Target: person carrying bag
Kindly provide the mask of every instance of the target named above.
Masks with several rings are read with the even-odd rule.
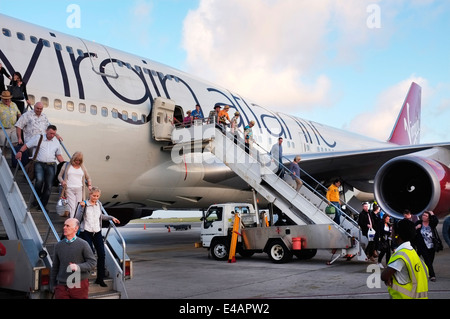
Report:
[[[34,175],[35,169],[35,162],[43,139],[43,135],[40,136],[39,142],[33,157],[28,163],[25,167],[25,171],[31,181],[33,181],[35,178],[35,173]],[[20,152],[22,153],[23,152],[19,150],[19,152]]]

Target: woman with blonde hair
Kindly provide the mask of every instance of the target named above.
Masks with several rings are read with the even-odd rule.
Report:
[[[58,179],[62,187],[61,196],[65,195],[66,199],[67,198],[69,210],[69,217],[72,218],[74,217],[77,206],[78,203],[82,201],[85,197],[85,189],[87,184],[89,191],[92,187],[91,179],[83,163],[83,152],[75,152],[69,162],[63,165],[59,174]]]

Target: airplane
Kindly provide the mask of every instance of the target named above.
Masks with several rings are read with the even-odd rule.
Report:
[[[154,210],[203,209],[217,202],[247,202],[252,199],[252,193],[247,184],[222,163],[207,161],[190,163],[173,157],[171,152],[164,151],[164,147],[170,145],[174,119],[182,120],[183,114],[199,105],[206,116],[215,105],[230,105],[229,115],[239,110],[241,117],[239,125],[241,129],[251,121],[255,121],[254,136],[259,145],[269,150],[279,137],[284,137],[284,155],[289,158],[302,154],[301,168],[317,180],[327,183],[340,177],[348,187],[372,194],[385,212],[401,219],[403,209],[408,208],[415,216],[432,209],[438,217],[447,216],[450,208],[450,143],[420,144],[421,87],[417,83],[412,84],[391,135],[387,141],[380,141],[287,114],[270,110],[236,93],[165,65],[93,42],[68,35],[0,14],[0,60],[9,73],[21,72],[27,87],[31,104],[41,101],[45,107],[44,112],[57,128],[70,152],[83,151],[85,163],[94,183],[102,189],[101,199],[107,211],[124,222],[151,215]],[[167,107],[167,100],[173,101],[173,107]]]

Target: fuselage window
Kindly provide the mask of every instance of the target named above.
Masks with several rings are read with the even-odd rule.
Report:
[[[103,117],[107,117],[108,115],[108,108],[104,107],[103,106],[101,110],[101,114]]]
[[[61,44],[60,44],[56,42],[54,42],[55,49],[59,51],[62,51],[62,47]]]
[[[9,37],[11,37],[11,31],[9,29],[3,28],[2,31],[3,35]]]
[[[135,123],[136,121],[137,123],[138,117],[137,113],[133,112],[132,115],[132,119]]]
[[[25,35],[23,33],[19,32],[17,32],[17,38],[20,40],[25,41],[26,39]]]
[[[62,101],[59,99],[55,99],[54,102],[54,108],[57,110],[61,110],[62,108]]]
[[[126,121],[127,119],[128,121],[128,112],[126,111],[122,111],[122,119]]]
[[[31,105],[34,105],[35,103],[35,96],[34,95],[30,95],[29,93],[28,97]]]
[[[69,54],[73,54],[74,52],[72,47],[68,46],[66,46],[66,49]]]
[[[112,109],[111,113],[113,118],[116,118],[117,120],[118,116],[118,110],[114,108],[115,109]]]
[[[30,36],[30,40],[33,44],[37,44],[39,42],[37,38],[34,36]]]
[[[44,108],[47,108],[49,105],[49,101],[48,97],[41,97],[41,103],[43,104]]]
[[[74,110],[74,102],[72,101],[68,101],[66,105],[66,107],[68,111],[73,112]]]
[[[43,43],[44,46],[47,47],[51,47],[50,42],[48,40],[42,39]]]
[[[84,57],[84,53],[81,49],[77,49],[77,53],[80,57]]]
[[[79,112],[82,113],[86,113],[86,105],[84,103],[80,103],[79,106]]]
[[[95,105],[91,105],[90,107],[90,111],[91,115],[97,115],[97,106]]]

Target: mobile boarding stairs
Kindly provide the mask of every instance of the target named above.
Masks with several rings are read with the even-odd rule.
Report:
[[[0,148],[0,244],[3,252],[0,256],[0,288],[7,291],[23,293],[30,299],[40,299],[51,298],[49,283],[54,246],[62,237],[63,224],[66,218],[56,215],[56,202],[59,196],[58,194],[52,194],[48,206],[54,208],[50,212],[45,210],[36,192],[33,183],[25,172],[23,164],[19,161],[15,169],[11,168],[8,162],[16,153],[8,136],[6,145],[2,140],[0,146],[9,145],[9,149],[5,147]],[[109,286],[104,288],[94,284],[89,285],[89,299],[128,299],[125,282],[132,277],[132,264],[126,253],[126,242],[111,221],[104,236],[106,259],[106,272],[109,276],[104,282]],[[31,203],[37,201],[39,208],[32,208]],[[62,143],[61,144],[70,159],[69,154]],[[4,129],[0,122],[0,129]]]
[[[214,123],[210,119],[196,121],[190,127],[178,128],[174,129],[172,136],[173,145],[185,154],[195,151],[210,152],[247,183],[256,192],[276,207],[295,224],[304,226],[307,236],[306,249],[330,249],[333,254],[329,264],[341,257],[355,257],[360,261],[368,260],[360,243],[367,244],[367,238],[362,236],[360,228],[354,219],[341,212],[340,226],[335,222],[324,212],[329,203],[324,196],[304,182],[302,187],[298,193],[288,181],[296,182],[290,177],[290,172],[285,166],[285,180],[274,174],[278,169],[278,163],[271,158],[270,154],[254,142],[247,154],[241,137],[235,138],[235,135]]]

